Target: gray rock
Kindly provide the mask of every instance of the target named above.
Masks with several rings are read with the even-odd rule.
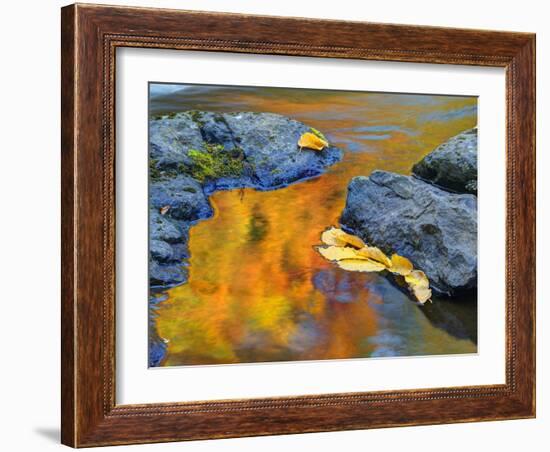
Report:
[[[179,284],[186,281],[186,271],[182,269],[182,260],[189,257],[188,246],[187,248],[189,227],[185,222],[176,220],[169,218],[168,213],[162,216],[157,208],[151,208],[149,214],[149,233],[150,285],[168,287]]]
[[[468,193],[477,194],[477,129],[473,128],[453,137],[438,147],[419,162],[413,166],[413,173],[420,178],[435,184],[443,188],[462,193]]]
[[[193,114],[199,124],[199,128],[204,141],[213,144],[220,144],[229,150],[235,148],[238,144],[234,131],[230,127],[226,119],[227,114],[223,113],[207,112],[193,112]]]
[[[238,113],[223,114],[224,120],[232,131],[234,138],[245,153],[246,159],[252,166],[255,178],[260,188],[268,189],[286,185],[293,182],[322,174],[326,168],[342,159],[342,152],[338,148],[331,146],[321,151],[315,151],[306,149],[300,150],[297,143],[303,133],[310,131],[309,127],[302,123],[277,114],[244,112]]]
[[[176,170],[179,164],[189,164],[190,160],[186,153],[190,149],[200,149],[203,143],[203,139],[198,125],[192,118],[191,114],[179,114],[169,117],[164,117],[159,119],[151,120],[149,124],[149,157],[156,162],[156,165],[159,170]]]
[[[191,256],[190,255],[188,248],[187,242],[183,243],[179,243],[171,245],[173,255],[173,259],[177,261],[182,261],[183,259],[187,259]]]
[[[149,265],[149,284],[154,287],[157,286],[169,287],[185,283],[188,277],[188,270],[181,264],[163,264],[151,259]]]
[[[155,240],[161,240],[165,242],[172,243],[187,242],[187,228],[183,225],[171,219],[165,215],[161,215],[158,208],[151,208],[149,212],[149,238]]]
[[[179,175],[173,178],[154,182],[150,184],[149,197],[150,207],[158,210],[163,207],[170,206],[167,215],[172,218],[190,222],[209,217],[213,212],[211,207],[200,183],[188,176],[183,175]]]
[[[383,171],[375,171],[368,177],[355,177],[349,184],[346,205],[340,221],[343,228],[359,236],[367,242],[380,248],[388,254],[397,253],[410,259],[416,267],[424,271],[430,280],[431,287],[438,293],[452,295],[460,291],[477,287],[477,197],[467,194],[453,194],[414,178]]]
[[[240,187],[250,187],[267,190],[287,185],[293,182],[322,174],[327,167],[342,159],[342,150],[332,146],[320,151],[306,149],[300,150],[297,143],[302,134],[311,130],[307,125],[278,114],[246,112],[228,113],[220,113],[201,111],[186,111],[176,115],[150,120],[150,157],[152,166],[163,176],[171,176],[186,171],[189,175],[193,176],[193,162],[189,154],[190,150],[204,150],[207,145],[222,145],[224,152],[242,154],[243,158],[243,172],[235,177],[223,177],[207,180],[206,191],[211,192],[217,189],[228,189]]]
[[[149,243],[150,257],[158,262],[164,263],[172,261],[174,258],[174,253],[170,244],[161,240],[150,240]]]

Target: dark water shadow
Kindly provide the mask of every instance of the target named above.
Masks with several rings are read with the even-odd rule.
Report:
[[[444,296],[433,295],[431,301],[424,304],[415,303],[419,311],[424,315],[431,325],[446,332],[450,335],[458,339],[469,340],[477,345],[478,334],[477,327],[477,291],[467,291],[449,298]],[[389,278],[393,286],[397,288],[408,297],[410,297],[408,287],[403,278],[392,275]]]
[[[477,321],[477,293],[473,292],[474,293],[464,294],[451,299],[434,297],[431,303],[427,303],[419,308],[433,326],[444,330],[449,334],[459,339],[467,339],[476,344],[478,340]]]
[[[424,315],[431,325],[446,332],[450,335],[458,339],[469,340],[477,345],[478,332],[477,329],[477,291],[474,290],[455,295],[451,298],[443,296],[433,295],[431,301],[424,304],[414,303],[420,312]],[[400,276],[390,275],[388,279],[395,288],[412,300],[410,297],[408,286]]]
[[[370,294],[366,301],[376,313],[378,330],[375,336],[365,339],[376,348],[371,356],[383,357],[392,356],[408,356],[430,354],[441,346],[433,343],[429,344],[416,340],[420,337],[426,337],[427,331],[423,325],[427,321],[432,328],[445,331],[451,337],[477,344],[477,302],[475,293],[466,294],[452,299],[433,297],[433,302],[422,305],[414,302],[405,283],[398,278],[388,275],[347,272],[334,267],[315,273],[313,281],[315,288],[324,294],[328,302],[343,304],[360,302],[364,294]]]
[[[167,293],[160,289],[158,290],[151,290],[149,295],[148,314],[148,367],[156,367],[160,366],[166,355],[167,346],[165,341],[159,336],[156,324],[158,304],[167,299]]]
[[[34,432],[38,435],[44,438],[45,438],[51,442],[56,442],[54,443],[59,444],[61,440],[60,437],[60,428],[56,427],[39,427],[34,429]]]

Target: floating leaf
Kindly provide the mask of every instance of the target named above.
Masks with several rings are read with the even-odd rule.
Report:
[[[417,299],[419,303],[423,304],[427,301],[431,299],[432,295],[432,291],[428,288],[424,288],[420,287],[412,286],[412,291],[414,295]]]
[[[381,263],[388,268],[392,266],[391,260],[382,252],[379,248],[370,246],[365,246],[358,251],[358,254]]]
[[[332,227],[322,233],[321,240],[326,246],[317,247],[318,252],[328,260],[333,262],[344,270],[358,272],[377,272],[388,270],[395,274],[403,276],[412,294],[421,305],[431,299],[432,294],[426,274],[421,270],[415,270],[410,260],[397,254],[393,254],[390,259],[377,247],[367,245],[358,237],[347,233],[340,229]]]
[[[387,268],[382,264],[370,259],[345,259],[336,262],[339,267],[345,270],[351,271],[364,272],[379,272],[384,270]]]
[[[170,209],[171,207],[170,205],[166,205],[166,206],[161,207],[159,211],[161,215],[165,215]]]
[[[361,259],[358,255],[358,251],[355,249],[350,247],[332,246],[326,247],[318,247],[317,249],[322,256],[331,261],[338,261],[344,259]]]
[[[404,276],[408,275],[413,270],[413,266],[411,262],[407,258],[400,256],[394,253],[391,257],[391,266],[390,271],[395,274],[398,274]]]
[[[427,277],[423,271],[419,270],[412,270],[409,274],[404,277],[405,281],[409,284],[409,287],[419,302],[423,304],[431,298],[432,294],[431,290],[429,288],[429,281]]]
[[[313,133],[307,132],[302,134],[298,142],[298,146],[301,148],[306,148],[315,150],[320,151],[324,149],[324,148],[328,146],[328,142],[327,142]]]
[[[408,284],[423,288],[429,288],[429,281],[427,277],[423,271],[419,270],[412,270],[409,274],[405,275],[404,279]]]
[[[340,229],[332,227],[321,234],[321,240],[324,244],[328,245],[341,246],[351,246],[360,249],[366,246],[366,244],[360,238],[353,235],[347,233]]]

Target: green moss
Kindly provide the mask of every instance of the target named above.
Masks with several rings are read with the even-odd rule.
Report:
[[[158,160],[150,158],[149,161],[149,177],[152,182],[174,177],[177,175],[177,171],[173,169],[168,170],[166,169],[160,169],[158,166]]]
[[[190,117],[199,127],[203,127],[204,126],[204,122],[202,119],[202,112],[198,110],[190,110],[188,113]]]
[[[158,162],[156,159],[149,159],[149,176],[151,180],[158,180],[161,178],[162,174],[160,170],[159,170],[157,166]]]
[[[151,119],[153,120],[157,120],[166,119],[164,118],[172,119],[176,117],[180,113],[176,112],[171,112],[167,114],[161,114],[151,115]]]
[[[276,175],[281,173],[281,170],[278,168],[275,168],[269,172],[273,175]]]
[[[328,141],[324,135],[318,130],[312,127],[310,127],[310,132],[312,133],[322,140],[328,143]]]
[[[215,114],[213,118],[215,122],[220,123],[226,124],[226,122],[224,118],[219,114]]]
[[[215,179],[223,177],[238,177],[242,175],[244,170],[244,153],[242,149],[237,147],[230,150],[226,151],[223,145],[215,144],[206,144],[202,150],[190,149],[188,155],[192,162],[189,168],[187,167],[182,171],[199,181],[203,182],[208,179]]]
[[[178,174],[184,174],[192,176],[191,175],[191,169],[187,166],[184,164],[180,163],[178,164],[176,169]]]
[[[215,163],[213,157],[209,153],[193,149],[188,150],[188,155],[192,161],[193,168],[191,169],[193,177],[201,182],[208,178],[212,178],[215,175],[214,166]]]

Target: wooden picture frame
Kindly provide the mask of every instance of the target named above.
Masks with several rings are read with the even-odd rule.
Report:
[[[535,417],[535,38],[533,34],[261,16],[75,4],[62,8],[62,435],[63,444],[78,447],[341,430]],[[115,51],[119,46],[284,55],[502,67],[506,69],[507,138],[506,163],[506,384],[498,385],[219,401],[118,406],[115,402],[115,104]]]

